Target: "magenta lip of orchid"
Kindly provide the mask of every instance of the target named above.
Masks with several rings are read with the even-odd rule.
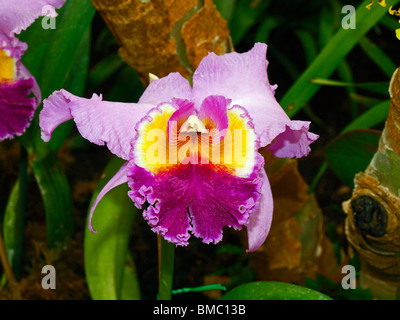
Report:
[[[19,40],[16,35],[27,28],[39,17],[45,15],[47,11],[42,9],[50,7],[60,9],[66,0],[0,0],[0,115],[0,141],[22,135],[29,126],[33,118],[36,109],[41,101],[41,94],[40,89],[35,79],[21,62],[21,58],[27,49],[27,44]],[[56,16],[56,12],[53,9],[52,16]],[[34,97],[28,97],[32,93]]]
[[[143,216],[152,230],[176,245],[187,245],[191,235],[201,238],[204,243],[217,243],[222,239],[224,227],[230,227],[239,230],[247,226],[248,242],[248,251],[254,251],[262,245],[268,234],[272,220],[273,200],[270,185],[264,167],[264,160],[257,150],[265,147],[278,157],[299,158],[307,155],[310,151],[310,144],[319,137],[309,131],[310,122],[290,119],[275,99],[274,94],[276,87],[270,85],[267,74],[266,45],[258,42],[250,51],[243,53],[234,52],[219,56],[211,53],[202,60],[193,76],[193,88],[179,73],[172,73],[165,77],[151,82],[137,103],[124,103],[103,101],[101,96],[93,95],[91,99],[80,98],[64,90],[56,91],[44,101],[44,107],[40,114],[40,123],[43,141],[49,141],[55,128],[67,120],[74,119],[80,134],[93,143],[108,146],[110,152],[127,161],[101,191],[92,206],[89,217],[89,229],[94,232],[92,221],[96,206],[107,192],[120,184],[127,183],[131,190],[127,193],[138,209],[144,207]],[[181,154],[184,161],[170,161],[171,150]],[[213,163],[213,153],[209,150],[218,145],[219,163]],[[185,156],[197,157],[200,162],[189,162]],[[186,136],[186,140],[179,140],[179,135]],[[241,134],[235,140],[235,130]],[[241,157],[234,157],[236,151]],[[202,146],[202,139],[207,142]]]

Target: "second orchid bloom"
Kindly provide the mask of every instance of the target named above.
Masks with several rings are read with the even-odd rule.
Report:
[[[0,115],[0,141],[22,135],[30,124],[36,109],[41,101],[41,94],[40,89],[35,79],[21,62],[21,58],[27,49],[27,44],[19,40],[16,35],[27,28],[39,17],[45,15],[43,8],[49,6],[55,9],[61,8],[66,0],[23,0],[19,1],[11,0],[0,0]],[[55,10],[52,14],[56,16]]]

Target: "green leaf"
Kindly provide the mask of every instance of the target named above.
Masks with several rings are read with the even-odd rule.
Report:
[[[84,244],[84,254],[86,278],[91,295],[94,300],[140,299],[138,282],[133,261],[129,256],[128,249],[130,234],[137,210],[127,194],[129,189],[126,183],[117,187],[112,190],[103,197],[96,209],[93,220],[94,226],[98,233],[91,233],[88,228],[85,229]],[[119,169],[124,163],[124,161],[115,157],[110,161],[105,170],[105,177],[100,180],[97,188],[92,197],[92,204],[100,191],[109,180]]]
[[[130,102],[134,101],[138,101],[144,90],[145,89],[138,76],[135,70],[128,66],[125,66],[115,75],[113,83],[110,88],[108,93],[106,95],[108,101]]]
[[[310,79],[310,82],[315,84],[322,85],[330,86],[347,87],[353,87],[362,89],[388,96],[389,95],[388,90],[389,85],[389,81],[385,82],[376,82],[356,83],[352,83],[339,81],[335,80],[318,78],[313,78],[315,79]]]
[[[394,63],[384,51],[367,37],[361,38],[359,43],[361,47],[367,56],[383,71],[386,76],[390,79],[397,67]]]
[[[385,121],[387,118],[390,106],[390,100],[386,100],[379,103],[358,117],[354,120],[342,130],[342,133],[352,130],[357,129],[364,129],[371,128]]]
[[[337,1],[330,1],[330,8],[326,7],[322,9],[320,18],[319,39],[320,47],[323,48],[330,41],[333,36],[335,31],[340,24],[341,16],[341,4]],[[353,82],[352,70],[345,59],[339,64],[337,69],[337,73],[339,77],[342,81],[349,82]],[[356,103],[352,100],[350,100],[351,113],[353,118],[357,116],[358,112],[358,107]],[[349,94],[355,93],[355,88],[351,87],[345,88]],[[310,65],[312,62],[310,60]]]
[[[137,274],[135,265],[132,258],[129,253],[127,256],[127,263],[124,269],[122,285],[120,296],[120,300],[140,300],[141,298],[139,282]]]
[[[303,48],[307,63],[308,64],[312,62],[317,54],[317,45],[311,33],[304,30],[297,30],[296,29],[295,34],[301,43]]]
[[[123,60],[119,57],[117,53],[114,53],[104,59],[97,64],[90,70],[88,80],[90,87],[97,88],[114,74],[117,70],[121,68],[124,64]]]
[[[175,257],[175,244],[169,242],[160,236],[158,236],[158,241],[160,241],[160,270],[159,289],[158,298],[161,300],[171,300],[172,291],[173,283],[174,267]]]
[[[73,68],[74,63],[81,64],[82,60],[86,60],[87,56],[81,54],[88,45],[88,31],[95,12],[94,8],[89,0],[68,0],[62,8],[58,11],[59,15],[56,19],[56,29],[43,29],[40,18],[36,22],[20,35],[20,39],[28,43],[28,49],[22,58],[22,61],[36,79],[40,87],[43,99],[47,98],[53,91],[61,89],[68,83],[75,83],[77,79],[71,80],[74,76],[83,75]],[[34,152],[41,157],[50,150],[42,145],[45,143],[41,140],[38,115],[40,111],[37,111],[31,125],[21,140],[24,145],[30,153]],[[56,136],[65,137],[71,128],[69,124],[58,127]],[[55,139],[51,144],[54,148],[62,144]],[[78,83],[82,84],[82,80]]]
[[[32,169],[40,190],[45,209],[46,219],[47,240],[49,249],[53,249],[58,250],[66,248],[72,235],[73,229],[72,204],[69,184],[66,178],[55,154],[50,152],[43,158],[36,158],[32,163]]]
[[[229,22],[231,21],[235,9],[236,3],[237,0],[214,0],[214,3],[220,13],[225,20]]]
[[[222,300],[332,300],[331,298],[319,292],[303,287],[297,285],[279,282],[264,282],[260,281],[258,282],[254,282],[242,285],[235,288],[222,297]]]
[[[54,91],[62,88],[76,59],[78,50],[82,39],[86,36],[86,32],[93,18],[95,11],[89,0],[68,0],[59,12],[59,16],[56,19],[56,29],[43,29],[39,18],[21,37],[22,40],[27,42],[29,47],[23,58],[23,62],[35,77],[39,84],[42,92],[42,96],[45,98]]]
[[[21,145],[20,152],[20,160],[19,177],[13,187],[9,196],[5,212],[3,229],[4,237],[4,244],[9,263],[12,266],[15,277],[19,280],[22,270],[22,260],[24,240],[24,232],[27,196],[28,172],[28,155],[26,150]]]
[[[387,13],[387,9],[380,6],[376,6],[370,11],[364,7],[371,1],[365,0],[360,5],[356,11],[356,29],[347,29],[340,28],[329,42],[319,54],[310,66],[302,74],[286,93],[279,102],[291,118],[304,106],[305,102],[309,101],[318,90],[320,86],[310,82],[309,79],[316,78],[328,78],[333,73],[340,63],[354,47],[363,36]],[[388,6],[395,6],[400,0],[387,0]]]
[[[335,30],[334,26],[334,20],[333,22],[334,17],[333,15],[334,11],[332,9],[332,1],[330,1],[330,4],[322,7],[319,19],[318,37],[319,43],[319,47],[322,48],[326,46],[327,42],[331,39],[333,35]]]
[[[65,87],[75,93],[79,94],[83,92],[86,79],[90,42],[90,27],[95,11],[89,0],[69,0],[64,5],[56,19],[56,29],[43,29],[39,18],[20,38],[28,43],[29,47],[23,58],[23,62],[35,77],[41,89],[42,97],[45,98],[55,90]],[[72,233],[73,225],[69,184],[58,163],[54,151],[59,148],[71,129],[71,123],[64,124],[54,132],[54,136],[51,142],[47,144],[41,140],[38,115],[37,111],[30,127],[20,140],[29,152],[29,157],[33,159],[32,168],[40,189],[46,212],[46,225],[49,249],[63,249],[68,243]]]
[[[270,5],[271,1],[269,0],[265,0],[260,2],[256,2],[245,0],[237,0],[234,12],[230,21],[229,26],[233,43],[238,44],[243,38],[247,33],[253,25],[255,25],[257,21],[260,14]],[[230,2],[225,0],[224,2]]]
[[[353,130],[343,134],[334,139],[325,149],[325,156],[331,168],[343,182],[352,187],[354,186],[354,175],[365,170],[370,162],[378,147],[381,132],[374,130]]]
[[[13,187],[9,196],[4,215],[3,226],[3,230],[4,244],[9,262],[11,266],[15,265],[14,261],[16,252],[21,244],[17,243],[20,238],[19,234],[21,231],[17,220],[20,215],[20,182],[21,181],[17,180]]]
[[[89,25],[82,39],[78,49],[74,63],[71,68],[67,76],[66,80],[64,84],[64,89],[78,96],[82,96],[84,92],[87,77],[89,61],[90,50],[91,32],[91,26]],[[53,151],[57,151],[65,141],[74,125],[73,120],[70,120],[56,128],[52,134],[52,138],[49,142],[50,147]]]
[[[285,21],[279,17],[275,16],[269,16],[262,20],[261,26],[257,29],[257,30],[255,38],[255,42],[259,42],[268,43],[269,41],[270,35],[273,30],[283,24]]]
[[[390,100],[386,100],[376,105],[358,117],[343,129],[341,133],[343,134],[351,130],[362,129],[366,129],[371,128],[385,121],[387,117],[389,110],[390,104]],[[312,192],[316,187],[319,180],[328,167],[327,161],[325,161],[318,171],[314,179],[310,185],[309,192]]]
[[[354,93],[350,94],[350,98],[357,103],[364,106],[368,108],[372,108],[373,107],[382,101],[383,100],[372,97],[360,94],[355,93],[353,94]]]

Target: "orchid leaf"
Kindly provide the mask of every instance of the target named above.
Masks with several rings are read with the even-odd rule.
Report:
[[[367,129],[372,128],[377,125],[385,121],[387,117],[389,111],[390,103],[390,99],[385,101],[381,102],[376,105],[356,118],[343,129],[341,133],[343,134],[351,130],[362,129]],[[313,181],[310,185],[309,193],[314,190],[319,180],[328,167],[327,161],[325,161],[318,171]]]
[[[20,158],[19,177],[12,189],[8,199],[3,222],[4,245],[7,257],[10,265],[13,269],[14,274],[18,279],[21,275],[22,269],[22,259],[24,239],[24,233],[25,217],[27,196],[28,174],[28,155],[25,149],[21,146],[20,151]]]
[[[351,87],[358,88],[366,90],[384,95],[389,95],[388,91],[389,83],[388,81],[381,82],[377,82],[355,83],[351,83],[334,80],[328,79],[316,78],[314,79],[310,79],[310,82],[315,84],[322,85],[330,86],[347,87]]]
[[[127,261],[124,269],[122,285],[120,293],[120,300],[140,300],[141,298],[139,282],[137,273],[135,265],[132,258],[129,253],[127,256]]]
[[[91,31],[90,25],[85,32],[77,52],[75,61],[71,68],[64,84],[64,89],[74,94],[79,96],[83,95],[85,87],[87,76],[88,70],[90,49]],[[71,120],[61,125],[55,129],[52,135],[52,139],[48,142],[50,146],[53,151],[57,151],[65,141],[75,123]]]
[[[295,34],[301,43],[303,48],[307,63],[308,64],[312,62],[317,54],[317,45],[315,40],[312,35],[308,32],[304,30],[299,30],[295,31]]]
[[[172,293],[174,269],[175,261],[175,245],[158,236],[158,238],[160,249],[160,270],[159,289],[158,298],[161,300],[171,300]]]
[[[262,22],[260,27],[259,27],[255,36],[255,42],[259,42],[268,43],[269,41],[270,35],[273,30],[281,25],[285,22],[284,20],[278,17],[274,16],[269,16],[265,18],[264,18]]]
[[[37,131],[35,143],[36,156],[33,162],[33,172],[39,185],[45,207],[46,217],[46,226],[49,248],[55,249],[65,247],[72,235],[73,224],[70,191],[69,184],[58,163],[55,152],[63,143],[72,127],[73,123],[71,121],[64,124],[55,130],[51,142],[47,144],[40,140]],[[84,36],[78,49],[78,55],[75,63],[70,70],[70,75],[66,80],[65,87],[72,92],[78,94],[82,94],[86,80],[87,69],[89,58],[89,50],[90,28],[88,28]]]
[[[271,1],[267,0],[259,2],[253,2],[245,0],[239,0],[236,2],[236,6],[229,24],[229,27],[233,43],[236,44],[240,42],[252,26],[256,24],[261,13],[270,5]],[[223,2],[229,2],[228,0]]]
[[[86,80],[87,70],[89,59],[90,37],[91,30],[90,25],[95,12],[89,0],[80,1],[74,0],[68,0],[58,12],[55,29],[44,29],[41,24],[43,19],[39,19],[21,35],[21,40],[26,41],[30,48],[23,57],[23,62],[35,77],[41,89],[43,99],[55,90],[65,88],[75,94],[82,94]],[[68,181],[65,176],[54,152],[59,149],[70,131],[72,124],[68,123],[64,124],[54,132],[51,142],[47,144],[42,141],[38,121],[38,111],[31,125],[20,141],[29,152],[30,159],[32,159],[32,169],[39,186],[45,208],[48,245],[50,249],[62,249],[67,245],[72,235],[73,225],[70,190]]]
[[[388,78],[391,78],[393,74],[397,67],[391,59],[379,46],[374,43],[367,37],[360,38],[359,44],[365,53],[383,72]]]
[[[382,100],[372,97],[360,94],[354,93],[356,94],[350,94],[350,98],[357,103],[368,108],[372,108],[373,107],[379,103],[383,101]]]
[[[9,196],[5,210],[3,221],[3,230],[4,244],[7,255],[8,260],[11,266],[15,266],[15,257],[17,252],[20,245],[18,241],[21,237],[18,235],[24,230],[20,230],[18,221],[17,221],[20,214],[20,182],[21,181],[17,180],[12,189]]]
[[[358,117],[343,129],[342,133],[346,132],[350,130],[359,129],[364,129],[371,128],[385,121],[388,115],[390,104],[390,100],[386,100],[379,103]]]
[[[49,152],[45,157],[35,159],[32,163],[32,169],[40,190],[45,208],[47,239],[49,249],[65,249],[72,235],[73,229],[72,206],[70,189],[68,181],[64,174],[62,169],[56,156],[53,152]]]
[[[319,35],[319,39],[320,49],[326,46],[332,38],[338,25],[340,25],[341,5],[338,1],[330,1],[330,8],[324,7],[321,12],[320,19]],[[344,58],[343,61],[338,65],[337,72],[340,79],[346,82],[353,82],[353,78],[352,71],[349,65]],[[358,107],[356,103],[352,100],[349,101],[353,118],[357,115],[358,111]],[[355,93],[355,88],[351,87],[347,87],[346,89],[349,95]],[[309,64],[313,63],[310,60]],[[314,56],[312,60],[314,60]]]
[[[235,9],[237,0],[232,0],[228,1],[224,0],[214,0],[214,2],[217,8],[221,14],[223,18],[229,22],[230,22],[233,16]]]
[[[313,96],[319,90],[320,86],[310,82],[309,79],[318,78],[328,78],[336,69],[340,63],[355,46],[359,41],[383,16],[387,14],[387,8],[383,8],[379,6],[374,7],[374,9],[369,11],[364,7],[371,2],[366,0],[360,4],[355,13],[356,17],[356,29],[347,29],[339,28],[330,41],[318,55],[311,65],[306,69],[286,93],[280,101],[280,103],[290,117],[293,117]],[[400,0],[387,0],[388,6],[395,6]]]
[[[42,19],[37,19],[36,22],[20,35],[20,39],[28,43],[29,48],[22,58],[22,62],[30,71],[38,83],[40,87],[43,99],[47,98],[53,91],[65,88],[73,93],[80,94],[82,89],[76,88],[77,80],[70,78],[86,77],[86,68],[82,63],[87,64],[88,58],[87,52],[90,45],[90,25],[95,12],[94,8],[89,0],[68,0],[65,4],[57,13],[55,29],[44,29],[42,26]],[[35,117],[30,127],[23,137],[22,142],[29,151],[38,154],[49,152],[40,137],[40,132],[38,122],[38,113],[37,111]],[[70,125],[65,125],[58,129],[53,138],[49,144],[54,151],[60,146],[68,133],[70,129]],[[86,81],[78,81],[82,85]],[[81,68],[76,68],[78,64]]]
[[[253,282],[238,286],[230,291],[222,297],[222,300],[332,300],[331,298],[317,291],[297,285],[279,282],[260,281],[258,282]]]
[[[112,190],[104,196],[98,205],[95,212],[93,222],[98,233],[91,233],[89,228],[85,228],[84,249],[85,269],[88,285],[91,295],[94,300],[112,300],[127,299],[132,300],[140,299],[140,294],[138,282],[133,261],[129,255],[128,249],[130,233],[137,210],[127,194],[129,189],[126,183],[117,187]],[[93,195],[92,203],[106,183],[119,169],[124,164],[123,160],[115,157],[110,161],[105,170],[105,176],[100,180],[97,188]]]
[[[108,101],[116,101],[125,102],[138,101],[143,92],[145,88],[141,82],[135,70],[128,66],[124,66],[115,76],[115,80],[113,84],[109,89],[109,91],[106,96]]]
[[[85,37],[85,33],[90,25],[95,12],[94,8],[89,0],[68,0],[62,8],[58,10],[59,15],[56,19],[56,29],[43,29],[40,18],[21,36],[21,40],[25,41],[29,44],[29,49],[23,57],[23,62],[35,77],[39,84],[44,98],[51,94],[55,90],[61,89],[69,76],[69,73],[75,61],[81,41]]]
[[[355,174],[356,174],[365,170],[370,162],[378,147],[380,136],[381,135],[380,131],[374,130],[353,130],[340,135],[326,147],[325,156],[330,166],[339,178],[350,187],[354,186],[353,182]]]
[[[88,80],[90,87],[95,89],[97,88],[114,74],[117,70],[121,68],[124,64],[123,60],[119,57],[117,53],[115,53],[107,57],[98,63],[90,70]]]

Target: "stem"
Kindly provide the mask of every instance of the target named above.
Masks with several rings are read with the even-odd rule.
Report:
[[[328,168],[328,163],[325,161],[320,168],[311,184],[310,184],[309,188],[308,193],[309,194],[313,193],[318,184],[319,181],[322,176]]]
[[[20,289],[16,280],[10,264],[9,263],[7,256],[6,250],[4,244],[3,237],[0,228],[0,261],[3,267],[5,274],[7,278],[8,284],[10,291],[12,300],[21,300],[21,296]]]
[[[2,234],[0,229],[0,260],[2,265],[8,281],[8,283],[12,285],[16,283],[16,281],[11,267],[8,260],[7,255],[5,248]]]
[[[21,145],[20,165],[19,174],[20,183],[19,194],[19,204],[18,215],[16,221],[16,242],[14,259],[13,264],[15,274],[18,279],[21,275],[22,265],[22,257],[24,238],[25,213],[26,209],[27,191],[27,183],[28,154],[25,148]]]
[[[159,270],[159,300],[171,300],[172,292],[174,266],[175,248],[175,244],[169,243],[165,240],[158,234]]]

